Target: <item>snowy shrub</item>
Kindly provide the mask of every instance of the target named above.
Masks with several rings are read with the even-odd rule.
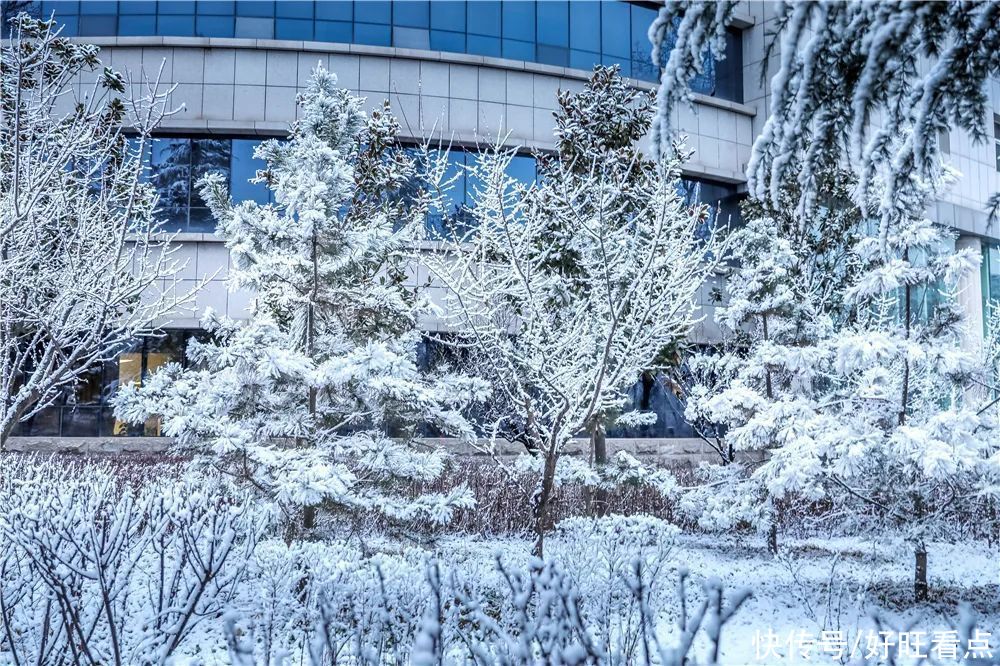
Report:
[[[224,610],[230,597],[238,593],[246,568],[264,521],[240,495],[227,493],[222,485],[205,478],[151,480],[138,487],[131,487],[100,466],[71,467],[6,458],[0,464],[0,601],[3,623],[2,645],[16,663],[162,663],[198,645],[212,628],[212,619]]]
[[[570,518],[557,524],[550,554],[573,580],[581,593],[581,612],[603,643],[614,648],[624,663],[631,663],[636,657],[642,630],[641,602],[653,608],[663,608],[667,602],[668,585],[666,577],[675,538],[680,531],[677,527],[655,517],[644,515],[627,516],[609,515],[597,519],[585,517]],[[627,584],[639,564],[648,578],[644,589],[645,599],[640,600]]]

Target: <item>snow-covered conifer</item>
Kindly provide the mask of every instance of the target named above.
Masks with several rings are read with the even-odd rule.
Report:
[[[721,527],[745,520],[770,523],[775,502],[832,500],[857,508],[851,515],[874,513],[877,520],[903,532],[915,549],[915,593],[921,599],[927,592],[926,542],[946,527],[951,512],[963,506],[967,511],[994,491],[1000,475],[1000,448],[996,436],[996,406],[976,387],[993,380],[991,369],[961,344],[962,320],[954,297],[958,278],[977,267],[978,257],[950,250],[947,233],[920,214],[944,184],[923,182],[921,198],[899,200],[884,251],[875,226],[863,225],[843,243],[849,268],[833,299],[792,268],[813,255],[788,242],[770,217],[754,218],[736,239],[734,253],[741,262],[730,282],[734,299],[719,319],[732,329],[752,323],[745,348],[712,361],[727,379],[695,388],[688,408],[691,414],[724,427],[726,446],[738,451],[767,451],[768,457],[748,475],[715,471],[712,477],[736,488],[728,502],[709,501],[715,490],[699,489],[693,499],[703,523]]]
[[[204,323],[213,340],[191,343],[187,353],[191,367],[167,366],[139,387],[129,386],[118,397],[119,414],[135,422],[157,414],[163,419],[164,432],[181,446],[208,454],[205,461],[251,483],[286,512],[304,506],[307,526],[312,524],[313,506],[352,511],[376,511],[395,519],[446,522],[455,508],[469,506],[473,499],[463,487],[448,494],[407,498],[392,489],[399,480],[432,481],[446,463],[442,451],[414,443],[425,423],[457,436],[472,433],[460,410],[483,395],[484,383],[449,374],[426,377],[417,366],[418,318],[428,305],[404,284],[407,254],[422,234],[428,195],[399,197],[401,185],[421,179],[414,160],[397,139],[398,124],[386,105],[365,116],[361,99],[336,86],[336,76],[318,66],[299,100],[300,118],[292,127],[289,141],[265,141],[255,153],[268,165],[257,177],[274,191],[275,204],[232,203],[218,176],[208,175],[200,183],[231,254],[230,284],[256,293],[249,322],[241,324],[207,313]]]

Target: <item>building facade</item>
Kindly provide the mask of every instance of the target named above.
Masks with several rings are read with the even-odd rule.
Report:
[[[228,252],[214,231],[213,219],[192,186],[202,174],[213,170],[227,174],[234,198],[267,201],[267,189],[247,182],[261,164],[253,158],[253,148],[263,139],[282,136],[296,116],[295,98],[318,62],[337,74],[340,84],[366,99],[370,109],[388,99],[407,139],[415,143],[431,135],[452,145],[450,158],[456,169],[501,132],[518,151],[513,175],[526,181],[535,178],[533,151],[551,150],[557,92],[582,88],[594,64],[618,65],[636,88],[653,89],[658,72],[650,62],[647,30],[656,13],[656,3],[541,0],[327,1],[77,1],[3,2],[5,18],[14,8],[58,19],[66,35],[100,45],[105,65],[134,74],[162,72],[162,83],[175,86],[170,105],[184,108],[165,122],[149,156],[149,175],[159,190],[165,227],[177,233],[187,265],[183,280],[210,279],[191,312],[178,314],[162,339],[143,340],[97,374],[73,396],[21,426],[21,437],[97,437],[158,435],[156,422],[134,430],[116,422],[106,401],[122,384],[140,379],[164,363],[181,359],[187,338],[197,333],[199,315],[207,306],[236,318],[244,317],[252,294],[227,291]],[[769,94],[759,82],[775,11],[772,2],[747,2],[729,29],[725,60],[706,59],[705,73],[692,82],[695,104],[677,109],[670,124],[686,136],[695,154],[684,170],[686,196],[718,206],[724,216],[737,216],[752,142],[761,128]],[[971,318],[982,328],[984,303],[1000,297],[1000,230],[986,227],[985,201],[1000,188],[1000,117],[995,116],[993,143],[978,146],[958,133],[948,139],[951,160],[965,177],[931,215],[958,231],[957,245],[980,248],[984,257],[982,279],[962,293]],[[690,437],[676,400],[660,384],[647,382],[634,388],[636,405],[658,411],[658,425],[611,437]],[[715,283],[704,286],[699,304],[705,315],[694,336],[707,342],[718,337],[713,320]],[[457,211],[467,202],[466,184],[460,180],[452,199]],[[1000,82],[992,82],[993,107],[1000,115]]]

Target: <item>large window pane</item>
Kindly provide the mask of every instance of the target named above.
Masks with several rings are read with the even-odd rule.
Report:
[[[253,17],[237,16],[235,22],[235,36],[238,38],[271,39],[274,37],[274,20],[270,18]]]
[[[428,28],[430,11],[429,4],[426,0],[399,0],[393,3],[392,12],[392,21],[393,25],[415,28]]]
[[[313,40],[314,36],[313,27],[315,23],[311,20],[278,18],[275,23],[275,39],[300,40]]]
[[[160,14],[158,17],[157,30],[158,34],[162,36],[194,36],[194,15],[166,15]]]
[[[616,2],[601,3],[601,46],[602,54],[616,56],[622,58],[631,58],[630,21],[630,8],[628,4]]]
[[[269,199],[269,191],[264,184],[255,184],[248,182],[255,177],[257,170],[263,170],[266,166],[264,161],[253,157],[253,151],[261,141],[256,140],[236,139],[232,141],[231,178],[231,196],[235,202],[251,200],[263,204],[267,203]]]
[[[199,139],[193,141],[192,185],[190,218],[189,227],[191,231],[210,232],[215,229],[215,221],[202,198],[197,190],[197,183],[204,176],[210,173],[214,173],[222,175],[226,183],[230,181],[231,140],[225,139]]]
[[[119,6],[119,14],[124,15],[155,15],[157,12],[157,3],[150,0],[133,0],[121,2]]]
[[[168,2],[157,2],[159,14],[182,15],[194,15],[196,7],[195,2],[191,1],[172,1]],[[88,4],[86,1],[84,4]]]
[[[79,17],[79,36],[112,36],[116,34],[117,30],[117,16],[113,15],[89,15]]]
[[[454,52],[462,53],[466,51],[466,36],[464,32],[452,32],[436,30],[430,30],[430,48],[434,50]]]
[[[536,3],[528,0],[504,0],[502,7],[502,17],[503,31],[502,35],[504,39],[514,39],[524,41],[535,41],[535,9]]]
[[[353,3],[349,0],[331,0],[317,3],[315,7],[315,14],[317,19],[343,21],[351,21],[353,18]]]
[[[175,138],[153,140],[151,156],[151,181],[158,193],[160,214],[164,221],[164,228],[168,230],[178,230],[186,228],[190,189],[191,141],[187,139]]]
[[[575,50],[590,52],[599,52],[601,40],[600,3],[577,0],[570,3],[570,46]]]
[[[360,44],[364,44],[376,46],[391,46],[390,31],[390,26],[378,24],[354,23],[354,41]]]
[[[196,17],[196,36],[207,37],[226,37],[230,38],[234,36],[235,20],[233,16],[199,16]]]
[[[94,0],[87,0],[80,5],[80,15],[113,15],[117,14],[118,8],[118,2],[114,1]]]
[[[501,25],[501,2],[485,1],[467,3],[467,18],[468,32],[472,34],[500,37]]]
[[[502,39],[502,57],[515,60],[531,61],[535,60],[535,44],[531,42],[508,39]]]
[[[353,34],[353,24],[349,22],[323,21],[316,21],[315,26],[315,34],[314,39],[321,41],[345,43],[351,43]]]
[[[197,5],[197,13],[200,15],[224,15],[231,16],[235,15],[235,2],[231,1],[213,0],[198,0]]]
[[[469,34],[467,37],[467,49],[470,54],[498,57],[501,55],[501,40],[496,37],[491,37]]]
[[[648,39],[648,29],[657,14],[655,10],[635,5],[631,5],[631,47],[632,75],[636,78],[648,80],[658,80],[659,68],[653,65],[651,58],[651,44]]]
[[[431,48],[429,32],[427,29],[402,27],[393,27],[393,46],[400,47],[426,50]]]
[[[310,1],[294,0],[281,0],[276,3],[276,16],[281,17],[307,19],[313,19],[314,6],[319,3]]]
[[[147,15],[126,16],[124,15],[119,17],[119,23],[118,34],[122,36],[152,36],[156,34],[156,15]]]
[[[537,4],[537,39],[540,44],[569,47],[569,2],[553,0],[548,2],[541,2]]]
[[[251,0],[253,1],[236,1],[236,12],[238,16],[253,17],[274,17],[274,8],[275,2],[267,1]]]
[[[430,28],[457,32],[464,32],[466,29],[466,3],[459,1],[452,1],[448,2],[430,2]]]
[[[391,17],[391,3],[380,1],[368,0],[354,2],[354,19],[359,22],[382,24],[389,25]]]

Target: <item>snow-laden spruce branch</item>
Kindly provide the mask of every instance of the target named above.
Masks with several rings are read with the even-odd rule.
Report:
[[[78,96],[73,81],[99,69],[98,48],[63,39],[54,25],[19,15],[12,20],[13,37],[0,48],[0,103],[4,109],[0,121],[0,447],[17,423],[51,404],[63,390],[71,390],[82,376],[116,355],[138,336],[151,334],[194,295],[177,289],[175,278],[184,265],[175,259],[169,236],[158,233],[155,190],[142,179],[143,159],[152,131],[170,111],[166,105],[169,92],[145,77],[136,83],[105,67]]]
[[[769,81],[771,100],[762,132],[755,142],[747,171],[751,196],[777,204],[783,187],[794,181],[800,187],[800,207],[811,209],[819,176],[832,164],[853,167],[859,180],[858,203],[870,201],[869,187],[878,180],[885,183],[872,216],[880,222],[880,240],[884,249],[899,196],[912,196],[917,183],[939,178],[942,133],[957,129],[968,133],[974,141],[985,142],[992,113],[987,85],[1000,74],[1000,3],[994,1],[970,3],[942,2],[831,2],[812,0],[780,2],[766,55],[777,65]],[[657,125],[661,135],[667,134],[671,108],[688,97],[687,84],[696,69],[700,54],[709,48],[717,58],[722,54],[720,36],[737,2],[666,2],[650,31],[656,63],[667,30],[676,25],[677,45],[668,56],[661,81]],[[996,194],[989,200],[989,214],[995,217],[1000,199]]]

